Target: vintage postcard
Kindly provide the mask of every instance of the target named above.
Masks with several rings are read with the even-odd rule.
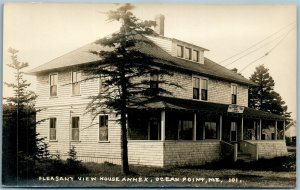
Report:
[[[295,5],[269,5],[148,4],[61,3],[5,3],[4,8],[3,43],[3,66],[2,187],[163,187],[234,188],[296,188],[296,42],[297,26]]]

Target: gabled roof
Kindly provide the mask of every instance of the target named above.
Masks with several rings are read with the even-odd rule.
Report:
[[[241,117],[257,119],[265,119],[284,120],[284,117],[274,114],[267,112],[261,111],[246,107],[244,107],[244,113],[232,113],[228,112],[228,104],[224,104],[208,102],[201,101],[195,100],[190,100],[170,97],[158,96],[153,98],[152,98],[140,103],[139,105],[132,106],[131,108],[135,109],[164,110],[190,111],[195,112],[215,113],[225,115],[232,116],[237,117],[235,116]]]
[[[186,60],[175,57],[169,54],[161,48],[153,43],[152,45],[140,43],[136,47],[138,50],[155,58],[157,62],[166,66],[182,69],[184,71],[211,77],[244,84],[249,85],[256,85],[254,82],[250,81],[242,76],[206,58],[205,57],[204,64],[201,64]],[[100,45],[93,42],[52,60],[46,63],[31,70],[28,74],[37,74],[51,71],[52,70],[58,70],[62,68],[76,66],[83,64],[94,62],[100,59],[97,55],[90,53],[90,51],[99,51],[103,50],[108,51],[113,49],[106,47]]]

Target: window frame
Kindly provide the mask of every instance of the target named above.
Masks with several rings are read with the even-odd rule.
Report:
[[[81,94],[81,84],[82,72],[77,70],[76,71],[72,70],[71,73],[71,92],[72,96],[80,96]],[[76,94],[74,92],[74,85],[77,84],[78,84],[79,92],[80,93]],[[74,77],[73,78],[73,73],[76,73],[76,80],[75,82],[73,81]],[[78,75],[78,73],[80,73],[80,77],[79,81],[77,81]]]
[[[193,49],[192,52],[192,61],[197,62],[199,62],[200,58],[199,59],[200,53],[199,54],[200,51],[196,49]],[[194,56],[194,52],[196,52],[196,56]],[[195,60],[195,58],[196,58],[196,59]]]
[[[184,49],[184,58],[187,60],[192,60],[192,53],[193,49],[189,47],[185,46]]]
[[[194,76],[192,78],[192,89],[193,87],[192,94],[193,92],[192,96],[193,96],[192,98],[196,100],[200,100],[200,79],[202,78]],[[198,88],[195,88],[194,83],[194,78],[196,80],[197,78],[198,82]],[[196,89],[198,89],[197,96],[198,97],[194,97],[194,91]]]
[[[50,117],[49,120],[49,140],[50,142],[57,141],[57,118],[55,117]],[[51,123],[52,119],[55,119],[55,124],[54,122],[55,126],[54,128],[55,130],[55,139],[51,139],[51,129],[54,129],[52,128],[51,127]]]
[[[184,49],[185,47],[183,45],[177,44],[177,53],[176,51],[177,57],[182,58],[184,58]],[[179,48],[181,52],[181,55],[179,55],[178,50],[179,52]]]
[[[191,136],[191,139],[184,139],[183,136],[183,131],[185,131],[184,128],[185,130],[184,126],[185,127],[184,123],[186,123],[188,126],[189,127],[187,128],[192,130],[192,134],[193,132],[194,122],[193,120],[183,119],[179,119],[178,122],[178,132],[177,139],[180,140],[193,140],[193,133]],[[191,125],[190,127],[189,125],[190,123]]]
[[[58,83],[59,80],[57,71],[56,73],[50,73],[49,76],[49,94],[50,98],[54,97],[58,97],[58,85],[59,81]],[[57,77],[57,84],[55,85],[51,85],[51,76],[53,76],[56,75]],[[51,92],[51,88],[52,86],[56,86],[56,95],[52,95]]]
[[[78,116],[72,116],[71,119],[71,137],[70,141],[75,142],[79,142],[80,140],[80,117]],[[73,118],[78,118],[78,139],[73,139]],[[75,127],[74,129],[76,129]]]
[[[195,100],[204,101],[208,101],[208,89],[209,79],[205,77],[201,77],[196,75],[192,75],[192,99]],[[198,99],[196,98],[194,98],[194,78],[200,79],[199,80],[199,95]],[[202,86],[201,82],[202,80],[206,80],[206,99],[202,99]]]
[[[238,89],[238,85],[233,83],[231,85],[231,104],[237,105],[237,99]],[[234,92],[233,87],[235,87],[235,95]]]
[[[109,142],[109,114],[99,114],[98,120],[99,118],[98,133],[98,142]],[[100,121],[100,117],[102,116],[107,116],[107,140],[100,140],[100,123],[101,125]]]
[[[159,91],[159,74],[155,73],[150,73],[149,80],[149,87],[152,95],[158,95]],[[155,76],[156,74],[156,77],[154,77],[158,80],[153,80],[153,76]],[[154,84],[155,87],[151,86]]]

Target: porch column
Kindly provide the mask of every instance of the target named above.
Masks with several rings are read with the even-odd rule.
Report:
[[[219,132],[219,140],[222,140],[222,115],[220,115],[220,119]]]
[[[277,119],[275,122],[275,136],[274,140],[277,140]]]
[[[241,121],[241,140],[243,140],[243,129],[244,121],[242,116]]]
[[[193,141],[196,141],[196,133],[197,119],[197,115],[198,114],[194,113],[194,119],[193,132]]]
[[[262,120],[260,118],[259,129],[259,134],[260,132],[259,136],[259,140],[261,140],[262,130]]]
[[[161,113],[161,141],[165,141],[165,110],[162,110]]]

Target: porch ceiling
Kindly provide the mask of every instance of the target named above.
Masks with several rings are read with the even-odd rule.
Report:
[[[231,113],[227,111],[228,109],[228,104],[221,104],[201,101],[193,100],[181,99],[177,98],[167,97],[158,96],[142,102],[137,106],[133,106],[130,108],[139,109],[153,109],[170,110],[197,112],[216,113],[224,115],[239,117],[251,118],[264,119],[269,119],[284,120],[284,117],[274,114],[267,112],[261,111],[246,107],[244,107],[244,112],[242,113]]]

